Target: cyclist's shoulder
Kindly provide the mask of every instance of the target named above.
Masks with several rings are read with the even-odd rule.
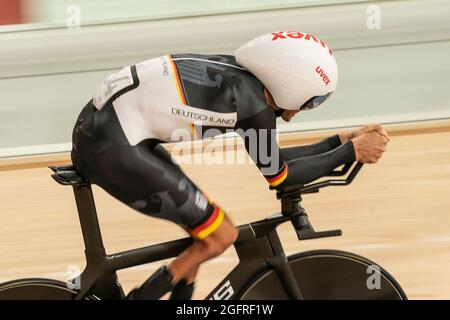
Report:
[[[238,114],[238,118],[242,120],[248,118],[252,117],[262,112],[268,108],[268,106],[264,92],[264,85],[252,74],[246,71],[235,75],[233,83],[233,90],[235,95]]]
[[[235,57],[231,55],[223,54],[208,54],[186,53],[181,53],[177,54],[170,54],[170,58],[176,62],[180,62],[185,61],[195,62],[199,64],[206,64],[209,66],[214,65],[218,66],[222,66],[222,68],[229,68],[240,69],[245,70],[245,68],[237,64]]]
[[[227,80],[239,85],[251,84],[253,82],[259,82],[247,69],[237,63],[235,58],[233,55],[221,54],[198,54],[187,53],[183,54],[173,54],[169,55],[176,65],[182,69],[187,69],[192,70],[200,68],[203,71],[207,71],[209,75],[214,74],[219,74]]]

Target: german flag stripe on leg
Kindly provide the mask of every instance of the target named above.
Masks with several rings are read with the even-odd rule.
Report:
[[[279,172],[274,175],[270,176],[265,176],[266,179],[271,187],[275,187],[281,184],[287,178],[288,172],[288,167],[286,163],[287,162],[285,162]]]
[[[209,218],[204,222],[189,232],[194,237],[198,239],[203,239],[215,231],[219,227],[222,222],[224,218],[224,212],[219,207],[215,206],[213,212]]]

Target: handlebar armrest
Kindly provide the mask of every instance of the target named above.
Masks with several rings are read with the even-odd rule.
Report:
[[[353,169],[345,179],[331,179],[318,182],[306,185],[300,184],[288,186],[277,192],[277,198],[279,199],[292,193],[298,193],[302,194],[319,192],[319,189],[329,186],[341,186],[350,184],[356,176],[363,165],[362,163],[358,162],[354,166],[352,165],[355,163],[349,163],[344,166],[342,170],[338,171],[333,171],[330,176],[341,176],[347,173],[350,169],[353,166]],[[274,187],[270,187],[271,189],[275,189]]]

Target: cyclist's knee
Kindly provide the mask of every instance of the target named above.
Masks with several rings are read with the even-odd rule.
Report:
[[[221,253],[225,251],[228,248],[233,245],[233,244],[237,238],[238,234],[238,232],[237,228],[232,225],[231,223],[227,222],[228,226],[227,226],[226,230],[223,231],[218,238],[217,242],[220,247],[221,251]]]
[[[215,257],[220,255],[224,251],[221,245],[216,241],[210,237],[203,239],[202,242],[204,248],[204,252],[209,260]]]
[[[230,223],[230,229],[227,235],[226,241],[227,247],[231,246],[236,240],[239,234],[239,230],[234,226]]]
[[[237,228],[232,225],[228,220],[224,220],[221,226],[215,231],[210,235],[203,239],[202,240],[203,243],[208,256],[211,258],[215,257],[221,254],[233,244],[237,238],[238,234]]]
[[[225,242],[221,239],[216,238],[211,235],[211,236],[208,237],[202,240],[204,247],[205,252],[209,259],[216,257],[222,254],[230,245]]]

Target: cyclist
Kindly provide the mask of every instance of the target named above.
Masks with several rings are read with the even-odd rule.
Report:
[[[271,186],[279,189],[291,184],[307,183],[325,175],[338,166],[356,160],[367,163],[376,163],[385,150],[388,139],[387,134],[380,125],[368,125],[353,132],[335,135],[315,144],[280,149],[275,138],[276,120],[277,116],[289,122],[296,113],[317,107],[335,91],[338,79],[336,62],[332,52],[323,41],[307,33],[283,31],[269,33],[256,38],[240,48],[232,55],[177,54],[159,57],[126,67],[106,78],[101,87],[80,113],[73,132],[72,161],[77,170],[88,179],[122,202],[142,213],[174,222],[184,228],[194,239],[193,244],[168,265],[160,268],[142,286],[131,291],[127,299],[157,299],[171,291],[171,299],[189,299],[193,293],[195,277],[200,264],[221,254],[236,240],[239,233],[221,207],[205,195],[183,172],[160,143],[209,137],[232,130],[243,137],[247,151]]]

